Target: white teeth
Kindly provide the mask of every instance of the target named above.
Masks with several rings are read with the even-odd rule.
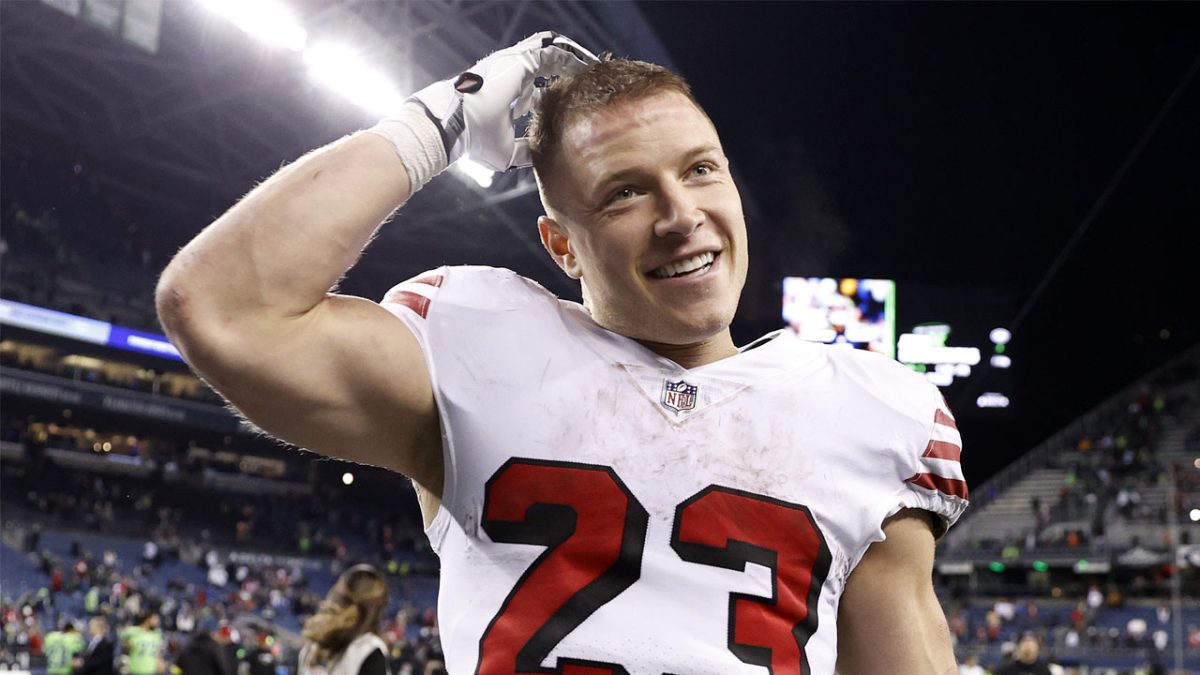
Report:
[[[666,278],[676,276],[697,270],[712,263],[715,257],[714,252],[706,252],[695,256],[686,260],[666,264],[656,269],[651,272],[652,276],[659,278]]]

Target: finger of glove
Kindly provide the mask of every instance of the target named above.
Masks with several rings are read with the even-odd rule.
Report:
[[[510,167],[515,168],[531,166],[532,164],[531,152],[526,138],[514,139],[513,152],[509,164]]]
[[[541,31],[530,36],[511,46],[496,51],[477,62],[475,66],[481,66],[490,60],[528,53],[543,49],[545,44],[549,41],[561,37],[552,31]]]
[[[582,60],[574,53],[553,46],[547,48],[544,52],[539,54],[536,70],[532,79],[536,80],[538,76],[549,78],[573,75],[585,69],[591,64]],[[526,85],[514,105],[514,120],[528,113],[532,108],[535,101],[540,97],[541,91],[539,87]]]
[[[552,45],[572,54],[582,62],[586,64],[590,64],[599,63],[600,59],[592,52],[566,36],[556,35],[553,39]]]

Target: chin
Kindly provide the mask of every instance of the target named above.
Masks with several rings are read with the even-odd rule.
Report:
[[[700,343],[719,335],[728,329],[733,316],[713,315],[706,317],[691,317],[686,321],[662,323],[653,326],[653,335],[644,339],[664,344],[685,345]]]

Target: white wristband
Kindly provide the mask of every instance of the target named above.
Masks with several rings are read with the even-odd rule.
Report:
[[[383,119],[367,131],[383,137],[392,143],[407,172],[413,195],[436,175],[447,167],[447,156],[439,128],[427,115],[420,105],[408,102],[397,115]]]

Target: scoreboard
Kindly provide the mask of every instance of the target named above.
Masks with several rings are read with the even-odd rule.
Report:
[[[1002,415],[1015,405],[1011,347],[1012,335],[1003,325],[1015,315],[1015,299],[1003,290],[987,287],[945,286],[866,278],[788,277],[783,280],[783,318],[786,325],[803,339],[879,352],[901,361],[939,387],[958,414]]]

